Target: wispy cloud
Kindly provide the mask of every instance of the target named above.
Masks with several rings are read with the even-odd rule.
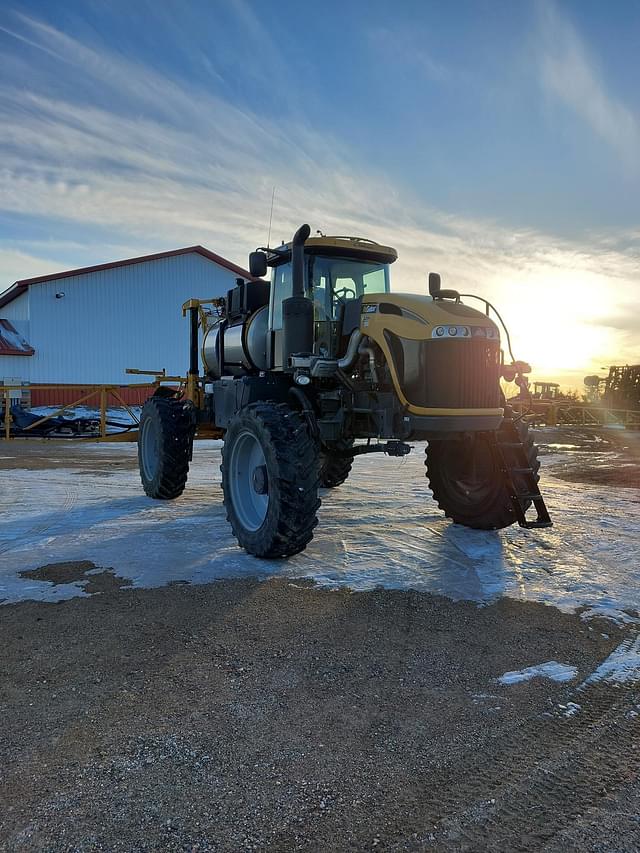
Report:
[[[500,301],[526,356],[527,342],[535,342],[535,335],[562,336],[566,321],[589,325],[596,313],[611,313],[618,302],[640,307],[637,285],[640,244],[630,233],[623,248],[595,239],[581,246],[534,231],[515,231],[490,223],[446,215],[364,167],[352,151],[304,118],[267,118],[209,91],[181,83],[148,66],[80,42],[44,23],[22,16],[20,22],[25,40],[37,43],[47,65],[41,76],[21,77],[19,62],[0,89],[0,210],[22,216],[36,216],[68,223],[71,241],[80,243],[87,225],[104,229],[111,246],[96,249],[93,259],[82,254],[78,263],[109,261],[118,245],[134,254],[200,242],[243,264],[249,248],[265,241],[272,185],[277,187],[273,237],[286,239],[303,220],[328,232],[362,234],[396,246],[401,254],[394,273],[395,289],[425,290],[428,269],[440,269],[447,285],[483,293]],[[35,248],[8,246],[0,247],[0,290],[14,279],[59,267],[55,251],[45,250],[48,260],[34,265]],[[604,335],[593,341],[593,352],[579,357],[607,359],[612,355],[613,339]],[[632,334],[615,344],[631,353]]]
[[[426,45],[418,32],[397,26],[395,28],[381,27],[371,28],[368,32],[369,41],[376,50],[383,53],[386,63],[391,61],[404,64],[413,69],[417,69],[425,78],[436,83],[442,83],[452,81],[456,75],[451,68],[436,58]]]
[[[540,29],[538,35],[538,56],[540,79],[546,90],[561,101],[574,113],[582,119],[625,160],[636,168],[640,168],[640,116],[609,90],[598,62],[570,22],[551,1],[540,3]]]

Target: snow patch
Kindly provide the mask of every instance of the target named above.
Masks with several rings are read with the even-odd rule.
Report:
[[[617,608],[601,605],[597,608],[593,607],[583,611],[580,615],[581,620],[585,621],[594,618],[605,618],[619,625],[636,624],[640,624],[640,618]]]
[[[550,661],[525,668],[520,670],[507,672],[497,679],[498,683],[508,685],[523,682],[538,677],[548,678],[555,681],[562,682],[570,681],[576,677],[578,672],[577,667],[570,665],[560,663],[556,661]]]
[[[177,501],[154,501],[145,497],[135,465],[136,444],[81,444],[83,470],[0,470],[0,598],[9,603],[28,599],[59,600],[63,591],[46,582],[25,581],[18,573],[54,562],[88,560],[132,581],[134,587],[156,587],[180,580],[196,584],[234,577],[309,579],[328,589],[370,590],[378,587],[416,590],[486,605],[503,597],[547,603],[568,612],[587,606],[589,617],[640,610],[640,572],[631,556],[639,551],[640,505],[636,488],[582,487],[543,475],[542,488],[556,526],[547,530],[523,530],[516,526],[499,531],[472,530],[450,523],[435,505],[425,481],[423,443],[402,461],[377,455],[357,458],[350,479],[338,489],[322,490],[319,524],[306,551],[288,560],[261,561],[239,550],[226,521],[220,485],[220,442],[197,442],[185,492]],[[51,445],[50,459],[65,463],[58,444]],[[131,459],[131,467],[109,465],[112,458]],[[83,594],[77,585],[67,586],[64,597]],[[19,442],[2,451],[20,453]]]
[[[615,684],[628,684],[640,681],[640,635],[625,639],[609,656],[580,686],[582,688],[586,686],[600,682],[605,682]]]
[[[582,707],[580,704],[572,702],[567,702],[566,705],[560,704],[558,707],[564,717],[571,717],[577,714],[581,711]]]

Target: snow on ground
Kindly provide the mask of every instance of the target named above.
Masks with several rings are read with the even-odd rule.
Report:
[[[496,680],[500,683],[507,685],[519,683],[538,677],[546,678],[560,682],[564,682],[572,680],[576,677],[578,672],[577,667],[570,665],[560,663],[556,661],[549,661],[538,665],[530,666],[520,670],[506,672]]]
[[[605,681],[613,684],[634,683],[640,681],[640,636],[626,638],[609,656],[585,681],[581,687],[598,682]]]
[[[198,441],[188,487],[182,498],[173,502],[156,502],[144,496],[136,470],[109,469],[108,459],[115,453],[136,455],[135,445],[83,445],[81,453],[94,455],[100,472],[64,469],[0,471],[0,599],[9,603],[29,598],[49,601],[83,595],[82,583],[56,585],[19,576],[19,572],[55,562],[86,560],[111,569],[140,587],[160,586],[176,580],[203,584],[217,578],[243,576],[309,578],[326,587],[348,586],[357,591],[380,586],[415,589],[485,603],[502,596],[545,602],[567,610],[586,605],[590,615],[620,615],[623,610],[640,610],[640,574],[638,570],[640,493],[636,488],[612,488],[569,483],[543,475],[542,488],[556,525],[548,530],[523,530],[515,526],[499,532],[474,531],[449,523],[433,502],[424,477],[424,448],[420,444],[404,461],[375,455],[357,458],[352,476],[343,487],[325,491],[316,536],[305,552],[287,561],[260,561],[238,549],[225,518],[220,487],[219,444]],[[18,456],[20,451],[9,446],[2,452]],[[546,457],[545,466],[556,457]]]

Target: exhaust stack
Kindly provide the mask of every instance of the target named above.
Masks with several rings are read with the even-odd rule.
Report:
[[[304,282],[304,269],[305,265],[304,246],[306,239],[310,236],[311,230],[308,224],[304,224],[296,232],[291,243],[292,287],[292,296],[284,300],[282,304],[283,312],[283,343],[282,352],[284,370],[290,370],[290,356],[300,354],[310,354],[313,349],[313,302],[305,297]]]

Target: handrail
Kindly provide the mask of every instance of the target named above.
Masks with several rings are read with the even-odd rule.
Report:
[[[534,400],[510,400],[509,404],[516,413],[530,421],[549,426],[578,425],[603,426],[619,426],[631,429],[640,429],[640,410],[618,409],[612,409],[602,405],[583,403],[579,401],[560,401]]]
[[[72,402],[64,405],[28,425],[21,431],[23,435],[64,414],[67,410],[83,404],[99,395],[99,418],[100,422],[99,435],[93,440],[104,441],[115,441],[124,433],[132,433],[139,425],[139,420],[129,405],[125,402],[120,393],[122,388],[157,389],[165,378],[153,382],[137,383],[132,385],[110,384],[48,384],[8,385],[0,384],[0,399],[4,399],[4,440],[11,440],[11,392],[29,390],[65,391],[74,390],[87,392]],[[114,398],[127,412],[133,421],[131,425],[122,424],[122,430],[118,433],[107,433],[107,427],[114,424],[107,421],[107,409],[110,396]],[[186,380],[182,377],[166,377],[168,379],[182,383]]]

